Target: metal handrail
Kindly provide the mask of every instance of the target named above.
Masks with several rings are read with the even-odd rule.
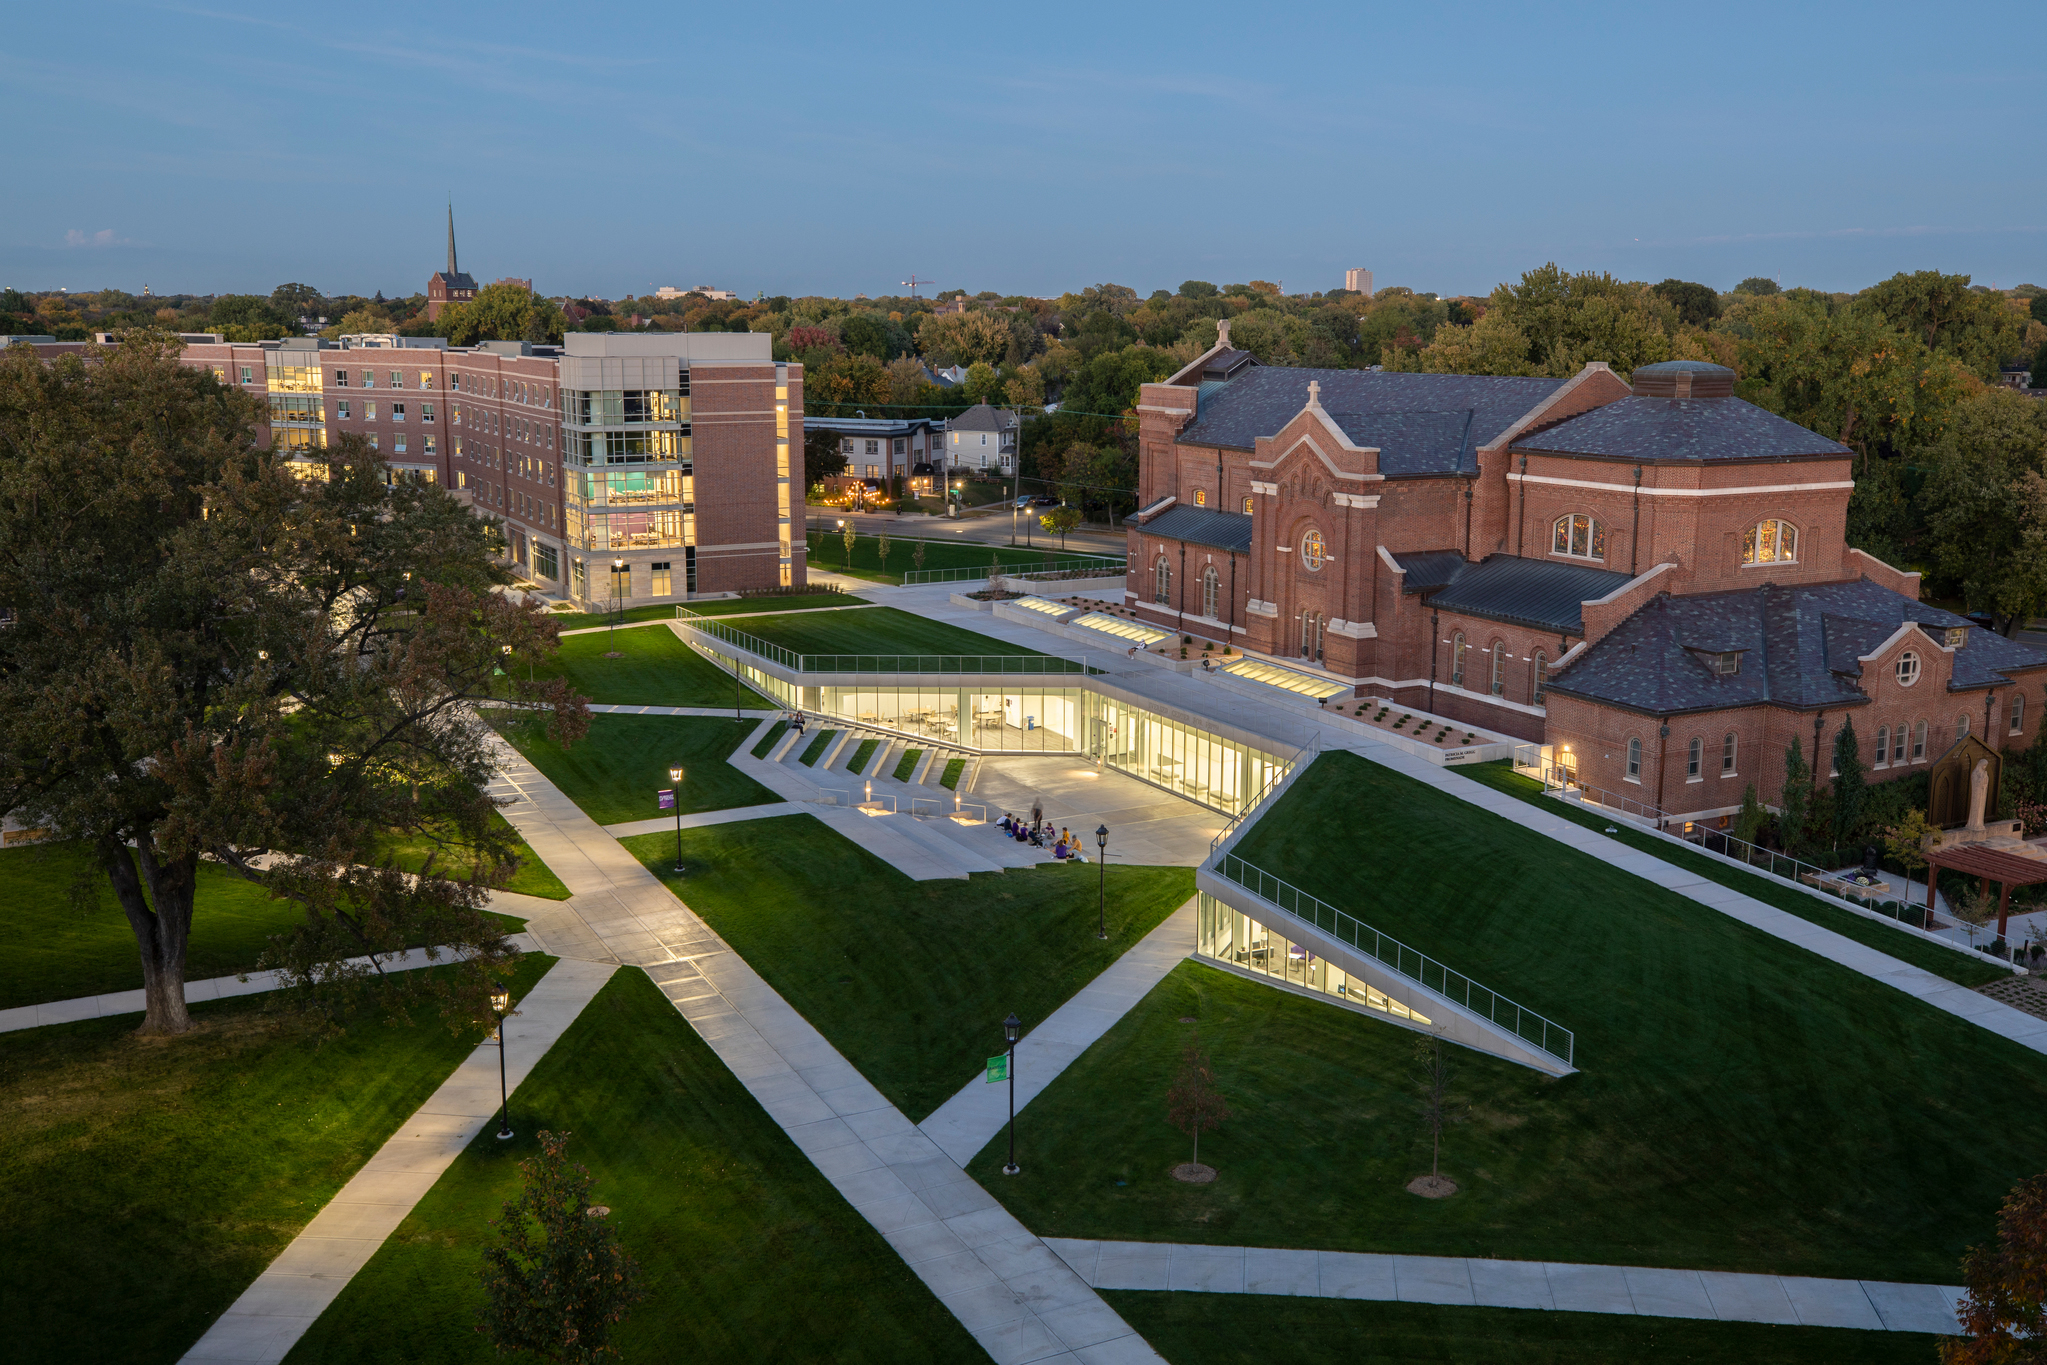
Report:
[[[1574,1067],[1575,1033],[1522,1006],[1351,915],[1227,852],[1212,862],[1211,871],[1437,995],[1512,1032],[1519,1040]]]
[[[1253,815],[1262,813],[1287,789],[1298,774],[1306,770],[1320,752],[1321,738],[1320,733],[1313,733],[1308,744],[1296,752],[1280,771],[1271,776],[1258,796],[1241,812],[1230,820],[1211,840],[1210,858],[1236,833],[1242,830]]]
[[[1127,559],[1113,556],[1093,556],[1026,564],[971,566],[947,569],[909,570],[903,576],[903,586],[947,582],[976,581],[996,576],[1019,577],[1097,568],[1106,569],[1113,567],[1118,574],[1128,574]]]
[[[676,620],[681,625],[799,673],[878,673],[920,675],[944,674],[1040,676],[1086,674],[1091,670],[1085,660],[1042,654],[1012,655],[949,655],[801,654],[677,605]]]

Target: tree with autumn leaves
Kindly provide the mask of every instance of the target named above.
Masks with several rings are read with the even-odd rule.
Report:
[[[1971,1249],[1962,1265],[1967,1292],[1957,1312],[1963,1336],[1943,1340],[1940,1350],[1941,1365],[2047,1365],[2047,1174],[2024,1181],[2011,1191],[1998,1214],[1996,1242]]]
[[[514,870],[515,841],[485,789],[494,771],[494,741],[473,705],[508,698],[546,712],[557,737],[580,737],[588,712],[562,681],[527,683],[527,669],[500,666],[552,655],[557,629],[535,609],[501,596],[500,532],[439,485],[391,479],[379,453],[354,438],[292,458],[255,444],[259,401],[180,361],[176,339],[138,332],[121,344],[45,364],[27,347],[0,355],[0,597],[15,619],[0,635],[0,814],[88,849],[99,874],[75,893],[88,906],[108,892],[135,934],[145,974],[144,1033],[179,1034],[190,1028],[183,980],[202,860],[211,861],[304,911],[267,957],[309,1001],[334,1010],[363,988],[435,992],[450,1018],[482,1016],[490,980],[516,952],[484,912],[489,890]],[[459,972],[381,974],[382,959],[420,943],[455,950]],[[419,876],[385,866],[380,847],[425,841],[439,850]]]

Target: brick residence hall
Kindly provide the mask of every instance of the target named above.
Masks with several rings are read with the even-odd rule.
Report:
[[[1581,781],[1696,820],[1732,813],[1750,782],[1774,805],[1791,737],[1829,756],[1840,727],[1852,721],[1873,781],[1926,768],[1966,736],[2021,749],[2033,741],[2047,697],[2047,656],[1917,600],[1919,580],[1845,544],[1851,451],[1733,396],[1733,371],[1693,360],[1641,367],[1626,384],[1601,361],[1564,380],[1268,367],[1229,345],[1226,323],[1216,348],[1140,394],[1140,512],[1130,523],[1128,598],[1149,623],[1319,671],[1352,690],[1543,744],[1547,760]]]

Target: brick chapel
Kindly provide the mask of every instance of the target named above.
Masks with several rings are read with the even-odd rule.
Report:
[[[1852,723],[1874,782],[1926,767],[1968,736],[2019,749],[2032,743],[2047,696],[2047,655],[1919,601],[1919,579],[1845,545],[1852,451],[1734,396],[1734,371],[1694,360],[1642,366],[1625,382],[1601,361],[1564,380],[1272,367],[1231,346],[1225,321],[1215,348],[1140,395],[1140,512],[1129,522],[1129,599],[1148,623],[1315,671],[1368,695],[1539,743],[1578,780],[1696,820],[1737,810],[1748,783],[1774,805],[1792,735],[1812,754],[1830,754],[1841,726]]]

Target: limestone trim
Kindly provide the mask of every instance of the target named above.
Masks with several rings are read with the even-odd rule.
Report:
[[[1347,621],[1340,619],[1333,619],[1327,623],[1325,628],[1328,633],[1356,639],[1376,639],[1378,635],[1375,623],[1367,621]]]
[[[1370,495],[1339,492],[1335,492],[1332,497],[1338,507],[1365,509],[1375,509],[1379,504],[1381,495],[1374,494]]]
[[[1344,471],[1307,435],[1303,435],[1270,461],[1260,461],[1254,458],[1249,463],[1253,469],[1275,469],[1304,445],[1325,465],[1332,477],[1358,482],[1383,482],[1384,474]],[[1362,454],[1379,455],[1378,447],[1361,447],[1350,444],[1340,431],[1334,431],[1344,448]],[[1324,422],[1334,430],[1326,414],[1321,414]]]
[[[1936,639],[1917,622],[1907,620],[1869,653],[1857,657],[1857,663],[1866,665],[1876,661],[1913,635],[1919,635],[1926,643],[1927,647],[1952,655],[1956,650]]]
[[[1247,611],[1251,614],[1274,618],[1278,616],[1278,606],[1274,603],[1253,598],[1247,602]]]
[[[1140,413],[1155,413],[1173,416],[1189,416],[1194,415],[1194,409],[1141,403],[1134,406],[1134,410]]]
[[[1554,683],[1559,672],[1581,654],[1590,647],[1591,640],[1581,640],[1561,655],[1550,667],[1550,679]]]
[[[1185,387],[1184,381],[1191,375],[1198,374],[1214,356],[1231,349],[1229,340],[1230,320],[1220,320],[1218,324],[1218,342],[1180,370],[1162,382],[1167,385]]]
[[[1405,571],[1395,559],[1390,551],[1382,544],[1377,547],[1378,556],[1392,573],[1404,576]]]
[[[1250,484],[1251,492],[1255,495],[1277,496],[1278,492],[1278,484],[1274,482],[1269,482],[1257,480],[1251,480]]]
[[[1792,484],[1757,485],[1720,488],[1661,488],[1645,484],[1638,491],[1645,497],[1722,497],[1803,492],[1828,492],[1854,489],[1853,479],[1847,480]],[[1517,482],[1632,494],[1637,491],[1632,483],[1573,479],[1508,471],[1507,477],[1510,482]]]
[[[1546,717],[1546,707],[1514,702],[1488,691],[1479,691],[1439,681],[1435,685],[1435,691],[1469,699],[1538,718]]]
[[[1478,446],[1479,450],[1497,450],[1506,446],[1541,420],[1546,412],[1595,376],[1603,373],[1618,381],[1609,364],[1603,361],[1588,361],[1580,372],[1545,398],[1493,439]]]
[[[1655,566],[1616,588],[1606,596],[1598,599],[1586,599],[1581,602],[1581,606],[1599,606],[1608,604],[1648,582],[1664,572],[1673,570],[1677,567],[1674,562],[1666,561]]]

